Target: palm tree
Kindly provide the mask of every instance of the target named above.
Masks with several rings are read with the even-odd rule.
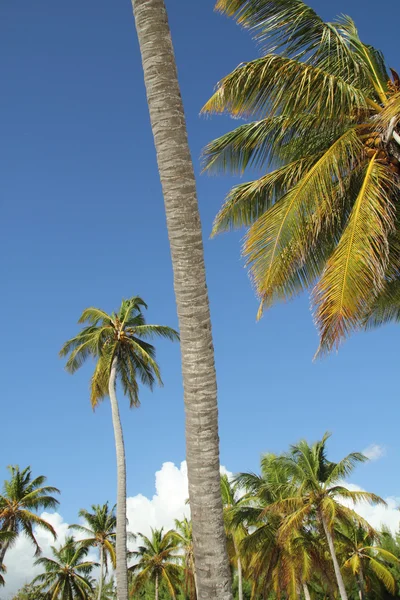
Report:
[[[274,302],[292,297],[316,284],[311,295],[320,336],[320,351],[329,351],[353,331],[363,326],[375,304],[399,315],[400,287],[398,261],[399,220],[395,216],[400,187],[400,135],[396,130],[400,117],[400,78],[394,70],[390,79],[382,53],[360,40],[355,24],[348,16],[341,16],[336,22],[326,23],[301,0],[217,0],[217,10],[234,18],[261,41],[264,51],[262,57],[240,65],[220,82],[216,91],[202,110],[207,113],[227,113],[237,118],[255,118],[212,142],[205,149],[205,168],[209,170],[230,170],[241,173],[249,166],[262,169],[262,178],[234,186],[214,222],[213,234],[232,228],[249,226],[243,249],[260,302],[259,315]],[[395,296],[398,310],[389,309]]]
[[[12,542],[16,539],[17,535],[15,532],[9,531],[1,531],[0,529],[0,547],[6,543],[8,543],[9,547],[11,546]],[[0,567],[0,586],[4,586],[5,585],[5,581],[3,575],[6,571],[5,565],[1,564]]]
[[[259,596],[267,598],[272,591],[278,598],[284,593],[290,600],[297,599],[302,587],[306,600],[310,597],[309,585],[313,576],[317,573],[329,583],[332,569],[324,557],[325,549],[321,543],[321,536],[315,534],[314,528],[293,530],[290,535],[283,539],[279,534],[281,525],[285,516],[284,511],[268,510],[272,506],[276,507],[278,502],[290,497],[296,488],[288,483],[287,475],[275,454],[265,454],[261,462],[261,474],[241,473],[235,479],[235,485],[244,492],[240,500],[231,510],[231,522],[233,526],[241,525],[247,534],[242,540],[239,547],[241,554],[245,560],[245,572],[252,585],[252,597]]]
[[[132,0],[133,9],[141,54],[150,116],[164,198],[174,277],[174,285],[181,336],[181,348],[186,424],[186,451],[198,591],[200,600],[232,600],[229,561],[227,555],[220,487],[217,389],[209,303],[205,272],[203,244],[194,173],[190,152],[173,48],[164,0]]]
[[[92,513],[82,508],[79,512],[79,516],[86,521],[86,525],[72,524],[69,527],[86,536],[81,542],[84,546],[93,547],[98,547],[100,556],[100,571],[99,582],[97,590],[98,594],[98,600],[101,600],[105,572],[107,575],[107,559],[109,559],[114,569],[116,568],[115,546],[116,526],[115,505],[110,510],[108,502],[102,505],[92,505]]]
[[[197,600],[197,581],[193,545],[193,534],[192,521],[185,516],[183,520],[175,519],[175,530],[174,534],[179,543],[180,546],[184,553],[183,558],[185,570],[185,582],[186,594],[193,600]]]
[[[40,584],[39,590],[47,592],[47,597],[51,600],[71,600],[75,599],[84,600],[88,600],[93,589],[92,582],[90,575],[94,566],[99,566],[98,563],[86,560],[89,549],[76,542],[72,536],[65,539],[65,544],[60,548],[51,547],[54,558],[52,559],[44,557],[40,558],[35,561],[35,565],[43,566],[44,572],[40,574],[33,579],[32,584]]]
[[[132,557],[137,559],[137,563],[130,567],[130,571],[135,575],[132,591],[133,595],[142,588],[148,582],[154,583],[155,589],[155,600],[159,599],[159,586],[163,583],[165,584],[171,597],[175,599],[177,587],[180,583],[182,575],[182,567],[179,563],[181,558],[176,554],[180,547],[175,533],[171,530],[164,534],[162,529],[151,529],[151,537],[149,538],[139,532],[138,536],[142,538],[143,545],[139,546],[137,551],[132,552]]]
[[[141,298],[136,296],[122,301],[119,311],[110,315],[98,308],[88,308],[83,311],[78,323],[88,323],[79,334],[65,343],[60,352],[61,357],[69,356],[65,368],[71,373],[77,371],[88,357],[93,357],[97,360],[91,383],[91,402],[93,409],[108,395],[110,399],[117,457],[117,482],[116,561],[116,577],[118,600],[128,600],[127,547],[126,504],[126,466],[123,436],[116,391],[116,383],[119,378],[124,393],[129,397],[130,407],[137,407],[139,403],[139,388],[138,381],[152,389],[155,382],[162,384],[159,367],[155,360],[155,347],[146,340],[156,337],[178,340],[178,332],[166,326],[146,324],[143,309],[148,307]]]
[[[281,540],[289,539],[295,532],[308,525],[312,519],[316,521],[326,539],[331,557],[340,594],[342,600],[348,600],[334,544],[334,527],[336,523],[342,521],[346,523],[353,521],[366,524],[354,511],[338,502],[343,499],[354,503],[365,501],[374,504],[386,504],[383,500],[374,494],[363,491],[350,491],[342,485],[342,481],[350,474],[358,463],[366,462],[367,458],[362,453],[351,453],[337,463],[331,462],[326,458],[326,444],[330,434],[325,434],[322,440],[310,445],[304,440],[293,446],[288,453],[278,456],[276,460],[288,480],[287,489],[283,485],[283,497],[267,507],[265,511],[286,515],[280,527],[279,536]]]
[[[383,585],[391,595],[395,595],[396,589],[396,583],[394,578],[387,565],[400,565],[400,560],[390,552],[379,546],[380,536],[373,530],[366,530],[360,523],[351,523],[341,526],[337,532],[337,541],[342,549],[343,555],[347,557],[343,565],[343,569],[351,572],[357,580],[360,600],[365,600],[365,589],[366,579],[371,579],[371,576],[377,578]]]
[[[41,551],[33,531],[33,526],[42,528],[50,532],[56,540],[56,533],[51,524],[36,514],[39,509],[55,509],[59,503],[52,495],[60,493],[57,488],[45,485],[47,477],[41,476],[32,479],[31,467],[27,467],[21,471],[19,466],[9,466],[10,479],[4,481],[3,492],[0,496],[0,527],[2,531],[13,532],[14,536],[3,537],[0,541],[0,568],[3,564],[5,555],[12,541],[22,532],[29,538],[35,548],[36,557]]]

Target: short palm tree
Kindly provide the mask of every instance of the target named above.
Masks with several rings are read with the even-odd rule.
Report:
[[[98,563],[86,560],[89,549],[76,542],[73,537],[68,537],[62,547],[58,549],[54,547],[51,548],[54,558],[42,557],[36,560],[35,564],[43,567],[44,572],[35,577],[32,582],[34,584],[39,584],[39,590],[46,592],[47,597],[51,600],[88,600],[93,590],[92,580],[90,574],[95,566],[99,566]]]
[[[192,521],[185,517],[181,520],[175,519],[175,530],[174,534],[183,553],[183,559],[185,571],[185,591],[191,600],[196,600],[197,596],[197,583],[196,568],[194,556],[193,539],[193,534]]]
[[[100,556],[100,569],[99,582],[97,588],[98,600],[101,600],[104,578],[107,573],[107,559],[109,559],[114,569],[116,565],[115,548],[116,525],[115,506],[110,509],[108,503],[101,505],[91,505],[92,512],[82,509],[79,512],[79,516],[85,520],[85,525],[76,524],[70,525],[70,528],[75,530],[86,537],[79,542],[85,546],[98,548]]]
[[[259,316],[272,304],[314,287],[312,294],[316,323],[320,332],[320,351],[329,351],[353,331],[363,326],[376,305],[380,308],[374,322],[400,317],[400,293],[398,244],[400,229],[396,213],[400,195],[400,136],[397,130],[400,119],[400,78],[394,70],[390,73],[380,52],[360,39],[354,21],[343,15],[334,22],[326,23],[303,0],[217,0],[217,10],[234,18],[261,42],[264,52],[261,58],[240,65],[220,82],[216,91],[202,110],[206,113],[227,113],[236,118],[257,119],[242,125],[212,142],[205,149],[205,169],[242,172],[249,167],[261,168],[262,178],[234,186],[214,222],[213,234],[232,228],[248,227],[243,249],[260,302]],[[397,301],[395,311],[389,307]]]
[[[139,403],[139,382],[153,389],[155,382],[162,384],[159,367],[155,359],[155,347],[146,340],[158,337],[174,340],[179,339],[178,333],[169,327],[147,324],[142,310],[148,307],[140,297],[136,296],[122,301],[119,312],[108,314],[100,309],[91,307],[84,310],[78,322],[87,324],[78,335],[66,342],[59,353],[63,357],[68,357],[65,368],[71,373],[76,372],[90,356],[97,361],[91,383],[91,401],[93,409],[108,395],[110,399],[116,448],[118,489],[117,494],[116,552],[116,577],[118,600],[128,600],[127,549],[126,505],[126,463],[122,429],[116,392],[116,383],[118,379],[123,391],[128,397],[131,407],[137,407]]]
[[[35,555],[40,554],[40,549],[33,530],[33,526],[48,530],[56,540],[56,533],[52,525],[38,515],[37,511],[41,509],[55,509],[60,502],[52,495],[60,493],[57,488],[45,485],[46,477],[41,475],[33,479],[30,466],[20,471],[19,466],[9,466],[10,478],[4,482],[3,492],[0,496],[0,526],[1,530],[15,534],[0,540],[0,566],[3,566],[5,554],[17,534],[24,533],[35,547]]]
[[[175,599],[177,589],[182,579],[183,573],[183,569],[180,563],[182,558],[178,556],[179,546],[179,542],[174,531],[170,530],[164,534],[162,529],[152,529],[150,538],[139,533],[138,535],[142,540],[142,544],[131,556],[138,561],[129,569],[135,576],[132,589],[133,594],[143,588],[146,583],[150,582],[154,583],[155,589],[155,600],[159,599],[159,586],[164,583],[171,597]]]
[[[337,533],[337,542],[342,550],[343,556],[347,557],[343,565],[343,569],[349,571],[356,579],[358,584],[360,600],[365,600],[366,584],[372,577],[378,579],[392,596],[396,593],[396,584],[395,579],[388,567],[392,565],[400,565],[400,560],[390,552],[379,546],[380,537],[377,533],[371,530],[366,530],[360,523],[350,523],[340,527]]]
[[[339,522],[349,523],[354,521],[369,526],[353,510],[343,505],[339,500],[345,500],[354,503],[365,501],[371,504],[386,504],[379,496],[365,491],[350,491],[341,483],[351,473],[357,464],[364,462],[368,459],[362,453],[351,453],[337,463],[329,461],[326,456],[326,445],[329,435],[325,434],[322,440],[310,445],[304,439],[292,447],[288,453],[279,456],[275,459],[286,476],[288,483],[287,490],[283,485],[283,497],[264,509],[285,517],[279,529],[279,537],[283,541],[292,537],[293,533],[303,528],[307,529],[314,520],[320,528],[321,535],[325,536],[331,557],[340,594],[342,600],[348,600],[334,544],[334,527]]]

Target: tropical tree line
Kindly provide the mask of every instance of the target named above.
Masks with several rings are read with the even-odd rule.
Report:
[[[259,473],[239,473],[233,479],[223,474],[220,479],[220,493],[223,506],[225,537],[230,562],[234,594],[237,599],[292,600],[359,600],[400,598],[400,535],[394,535],[386,528],[376,529],[357,513],[357,504],[364,503],[385,505],[384,500],[374,493],[349,489],[344,482],[357,465],[368,461],[362,453],[354,452],[337,462],[328,460],[326,444],[329,436],[325,434],[321,440],[311,444],[302,440],[280,455],[268,453],[262,457]],[[42,571],[16,595],[17,600],[33,600],[112,599],[115,593],[116,545],[117,522],[116,507],[107,503],[79,511],[80,523],[70,525],[71,533],[60,546],[52,546],[52,557],[37,556],[35,563]],[[142,533],[128,534],[136,550],[126,553],[129,596],[133,598],[176,599],[198,600],[197,577],[191,520],[183,516],[171,530],[151,529],[150,536]],[[58,504],[51,494],[59,490],[45,485],[45,477],[32,479],[30,469],[11,468],[0,499],[1,506],[15,506],[13,520],[2,520],[0,537],[4,571],[7,552],[20,534],[25,534],[32,542],[35,555],[39,555],[41,550],[35,537],[35,528],[43,528],[57,536],[50,524],[36,514],[39,509]],[[32,496],[37,499],[28,511]]]

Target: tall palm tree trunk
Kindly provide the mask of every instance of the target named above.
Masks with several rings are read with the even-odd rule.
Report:
[[[104,548],[102,543],[100,546],[100,574],[99,585],[98,596],[98,600],[101,600],[103,586],[104,576]]]
[[[233,536],[233,540],[234,548],[237,559],[237,563],[238,583],[238,600],[243,600],[243,585],[242,566],[241,559],[239,553],[239,549],[236,541],[234,535]]]
[[[186,444],[190,502],[199,600],[232,600],[231,580],[224,527],[220,486],[217,389],[208,295],[206,283],[202,235],[197,199],[195,178],[188,144],[185,119],[178,80],[174,54],[164,0],[132,0],[133,9],[141,54],[150,116],[164,198],[174,275],[174,284],[180,328],[183,379],[186,420]]]
[[[156,573],[155,586],[155,600],[158,600],[159,598],[159,577],[158,573]]]
[[[306,583],[304,583],[302,584],[305,600],[311,600],[311,597],[309,589]]]
[[[323,516],[322,512],[319,512],[319,516],[322,523],[325,534],[327,541],[333,564],[341,600],[348,600],[347,593],[344,584],[343,578],[341,573],[334,546],[333,539],[324,516]]]
[[[364,577],[362,567],[360,563],[360,567],[358,575],[359,596],[359,598],[360,600],[364,600]]]
[[[126,472],[125,453],[123,435],[118,404],[115,387],[117,364],[118,360],[115,355],[112,363],[109,380],[109,395],[110,399],[115,440],[117,465],[117,498],[116,521],[116,578],[117,596],[118,600],[128,600],[128,582],[127,559],[127,542],[126,519]]]

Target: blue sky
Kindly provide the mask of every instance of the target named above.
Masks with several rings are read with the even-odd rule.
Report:
[[[163,204],[145,98],[139,54],[129,0],[71,0],[67,3],[56,0],[3,0],[0,5],[0,69],[3,91],[0,97],[0,122],[2,286],[2,421],[0,479],[4,479],[7,464],[31,465],[36,474],[43,473],[62,490],[62,514],[72,520],[80,507],[115,498],[115,457],[109,405],[106,401],[93,415],[88,394],[91,364],[72,378],[65,371],[57,353],[63,342],[77,331],[76,321],[84,307],[94,304],[110,311],[118,307],[121,297],[139,294],[149,303],[148,321],[177,326]],[[317,341],[307,298],[274,308],[257,324],[255,318],[257,305],[240,258],[240,232],[209,241],[211,222],[234,178],[200,176],[199,155],[204,144],[236,124],[225,117],[200,118],[198,113],[218,80],[239,63],[257,56],[257,49],[246,32],[213,11],[213,0],[189,1],[167,0],[196,173],[203,226],[219,385],[221,460],[231,471],[257,470],[261,452],[282,450],[301,437],[316,439],[327,429],[334,433],[330,446],[332,459],[375,443],[385,446],[388,454],[380,461],[361,467],[352,480],[382,495],[400,495],[397,458],[400,448],[398,432],[398,330],[394,326],[352,338],[338,354],[312,364]],[[142,408],[130,412],[123,397],[121,403],[127,454],[129,495],[153,493],[154,474],[164,461],[181,462],[185,451],[183,405],[178,345],[162,342],[157,349],[166,387],[152,393],[142,390]],[[356,20],[363,39],[383,49],[391,66],[398,67],[397,47],[400,6],[392,0],[381,0],[379,11],[368,11],[364,0],[310,1],[327,20],[344,11]]]

